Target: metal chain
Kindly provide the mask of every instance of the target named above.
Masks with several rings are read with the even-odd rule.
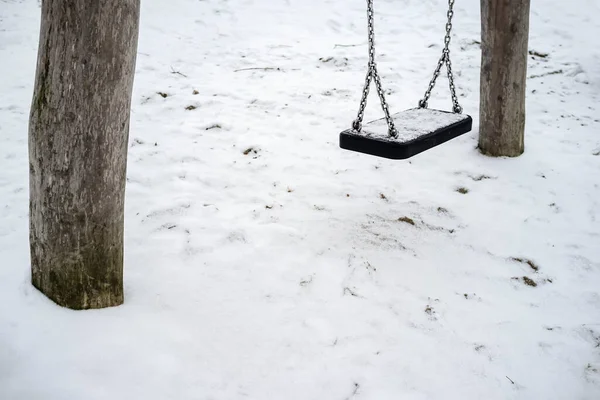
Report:
[[[441,68],[445,64],[446,66],[453,106],[453,112],[458,113],[462,113],[462,108],[459,104],[454,83],[454,77],[452,71],[452,67],[450,59],[450,52],[449,47],[451,39],[452,19],[454,13],[453,8],[455,0],[448,0],[449,7],[447,13],[446,33],[444,39],[444,47],[440,58],[434,71],[432,79],[429,84],[424,96],[418,103],[419,108],[427,108],[429,99],[432,91],[435,86],[436,80],[440,73]]]
[[[388,134],[392,137],[397,137],[397,132],[389,112],[389,108],[385,98],[385,94],[382,86],[380,77],[376,67],[375,56],[374,22],[374,15],[373,0],[367,0],[368,32],[369,56],[368,72],[367,72],[359,109],[357,117],[352,124],[352,128],[358,131],[361,131],[364,114],[366,108],[369,91],[369,87],[372,79],[375,83],[376,89],[384,112],[388,127]]]

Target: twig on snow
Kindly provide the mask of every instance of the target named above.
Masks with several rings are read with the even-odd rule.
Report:
[[[353,393],[345,400],[349,400],[355,397],[357,394],[360,387],[360,385],[358,383],[354,382],[354,388]]]
[[[171,73],[173,74],[177,74],[187,78],[188,76],[184,74],[177,70],[175,70],[171,65]]]
[[[334,49],[340,47],[356,47],[364,45],[362,44],[335,44],[334,47]]]
[[[349,294],[354,297],[362,298],[362,296],[361,296],[357,293],[348,287],[344,287],[343,295],[344,293],[344,295],[348,293]]]
[[[254,67],[250,68],[245,68],[234,70],[234,72],[246,71],[251,70],[260,70],[267,71],[274,70],[281,71],[281,68],[277,67]]]
[[[560,70],[557,70],[541,74],[537,75],[532,75],[527,78],[530,79],[542,77],[550,75],[561,74],[564,72],[562,69],[558,69]]]
[[[534,56],[541,58],[547,58],[549,54],[550,53],[544,53],[533,50],[529,50],[528,53],[529,55]]]

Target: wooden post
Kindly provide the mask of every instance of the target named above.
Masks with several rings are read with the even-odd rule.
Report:
[[[123,221],[130,106],[136,58],[140,0],[43,0],[42,16],[35,85],[29,125],[30,195],[30,239],[32,284],[59,305],[75,309],[99,308],[118,305],[123,302]]]
[[[480,125],[479,148],[482,153],[492,156],[519,156],[524,150],[525,104],[530,0],[481,0],[481,45],[482,53],[480,87]]]

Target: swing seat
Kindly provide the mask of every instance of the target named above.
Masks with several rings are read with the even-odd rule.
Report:
[[[340,148],[390,159],[406,159],[450,140],[470,131],[472,127],[472,118],[467,115],[425,108],[414,108],[391,115],[398,135],[396,138],[388,136],[388,128],[385,118],[373,121],[364,125],[361,131],[349,129],[340,133]]]

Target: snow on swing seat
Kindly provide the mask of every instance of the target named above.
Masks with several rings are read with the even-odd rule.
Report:
[[[467,115],[426,108],[414,108],[391,115],[398,135],[396,138],[388,136],[388,128],[385,118],[366,123],[360,132],[353,129],[344,130],[340,135],[340,148],[391,159],[406,159],[470,131],[472,127],[472,118]]]

